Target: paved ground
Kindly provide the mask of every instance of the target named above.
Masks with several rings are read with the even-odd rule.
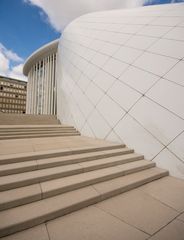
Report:
[[[184,181],[174,178],[169,176],[145,185],[139,188],[117,196],[73,213],[38,226],[7,237],[1,238],[4,240],[31,240],[35,239],[44,240],[97,240],[141,240],[145,239],[156,240],[184,240]]]

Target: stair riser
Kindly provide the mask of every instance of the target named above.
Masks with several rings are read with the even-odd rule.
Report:
[[[70,176],[74,174],[78,174],[80,173],[87,172],[95,170],[113,166],[120,165],[126,163],[143,159],[143,157],[138,158],[136,157],[126,161],[124,160],[112,163],[102,164],[102,165],[86,167],[84,168],[82,167],[78,169],[54,174],[46,176],[37,177],[30,179],[17,182],[10,183],[3,185],[0,186],[0,191],[3,191],[12,189],[20,187],[27,186],[33,184],[50,180],[55,179],[62,177]],[[152,164],[154,164],[153,162]]]
[[[47,120],[43,121],[45,120],[39,121],[30,120],[28,121],[16,121],[15,119],[11,121],[8,121],[8,119],[3,121],[2,120],[1,118],[0,121],[0,127],[1,125],[5,126],[4,125],[14,126],[25,125],[23,126],[29,125],[27,126],[34,125],[51,125],[49,126],[56,125],[60,125],[59,121],[51,121]]]
[[[43,192],[43,189],[41,199],[43,199],[55,196],[61,194],[78,189],[84,187],[94,184],[102,182],[109,180],[111,180],[115,178],[124,176],[129,174],[138,172],[142,170],[145,170],[156,166],[155,165],[154,163],[149,163],[151,164],[143,166],[139,167],[136,167],[130,170],[123,171],[116,173],[108,174],[104,176],[98,177],[78,183],[74,184],[72,184],[69,186],[52,190],[52,191]],[[19,200],[20,201],[15,201],[9,202],[5,204],[0,205],[0,210],[3,210],[21,205],[28,203],[30,203],[36,201],[40,198],[40,194],[36,194],[38,195],[33,195],[28,198],[24,198]]]
[[[0,230],[0,237],[1,237],[12,234],[19,231],[27,229],[45,222],[70,213],[99,202],[104,200],[122,193],[140,186],[168,175],[168,173],[164,173],[162,174],[158,174],[154,176],[143,179],[145,180],[138,181],[135,183],[130,184],[126,186],[120,187],[122,188],[117,189],[105,194],[100,195],[102,196],[97,195],[96,197],[92,197],[86,200],[82,201],[79,202],[71,206],[65,208],[59,209],[56,211],[44,214],[40,216],[31,219],[27,221],[20,222],[16,224],[9,225],[8,227],[1,229]]]
[[[0,140],[5,140],[16,139],[31,138],[36,138],[51,137],[60,137],[64,136],[62,137],[67,136],[78,136],[81,134],[77,133],[71,133],[73,134],[67,133],[69,134],[65,133],[67,134],[50,134],[40,135],[42,134],[38,135],[30,135],[32,136],[28,135],[22,136],[18,136],[14,137],[16,136],[13,136],[9,137],[11,136],[5,137],[0,137]]]
[[[41,200],[42,198],[41,194],[34,194],[28,197],[22,198],[15,201],[6,202],[6,204],[2,203],[4,204],[0,204],[0,211],[6,210],[11,208],[27,204],[33,202]]]
[[[17,157],[2,159],[0,161],[0,165],[4,164],[17,163],[27,161],[36,160],[34,159],[38,160],[46,158],[51,158],[63,156],[86,153],[95,152],[106,150],[110,150],[123,148],[126,146],[123,144],[119,145],[115,145],[104,147],[95,148],[85,149],[75,150],[59,152],[54,153],[42,154],[39,155],[39,152],[34,155],[29,156]]]
[[[52,167],[63,166],[65,165],[78,163],[90,161],[95,160],[97,160],[105,158],[113,157],[122,155],[129,154],[135,152],[132,150],[128,150],[126,151],[111,153],[109,153],[101,155],[92,156],[88,157],[80,158],[73,159],[60,162],[44,164],[38,166],[39,169],[42,169]]]
[[[134,189],[143,185],[151,182],[155,180],[157,180],[163,177],[165,177],[169,175],[170,174],[166,171],[165,173],[158,174],[155,176],[150,177],[143,180],[132,183],[126,186],[124,186],[109,192],[102,195],[101,196],[101,201],[103,201],[109,198],[116,196],[120,194]]]
[[[72,130],[76,130],[75,128],[71,127],[38,127],[36,128],[0,128],[0,133],[15,132],[24,132],[39,131],[46,131],[61,130],[71,131]]]
[[[123,171],[118,173],[109,174],[109,175],[97,178],[77,184],[74,184],[68,187],[58,189],[53,191],[43,192],[42,196],[43,200],[45,198],[51,197],[64,193],[78,189],[84,187],[98,183],[103,182],[109,180],[111,180],[115,178],[124,176],[129,174],[138,172],[142,170],[145,170],[156,166],[155,165],[154,163],[149,165],[138,167],[135,168],[127,171]]]
[[[81,158],[80,157],[78,158],[54,163],[54,162],[42,164],[35,165],[24,167],[17,169],[13,169],[2,171],[0,171],[0,176],[4,176],[14,174],[21,173],[29,171],[38,170],[55,167],[59,166],[63,166],[65,165],[78,163],[95,160],[112,157],[114,156],[118,156],[127,154],[135,152],[132,150],[128,150],[126,151],[112,153],[108,153],[106,154],[93,156]],[[141,156],[141,160],[143,157],[144,156]],[[93,166],[92,169],[93,170],[94,170]],[[122,162],[122,160],[119,161]],[[109,165],[110,167],[110,162]],[[113,163],[112,164],[113,166]]]
[[[0,237],[3,237],[20,231],[36,226],[41,224],[49,220],[51,220],[61,216],[63,216],[72,212],[76,211],[94,204],[99,202],[100,201],[100,197],[98,196],[96,197],[90,198],[87,200],[79,202],[79,203],[69,207],[70,208],[61,209],[58,211],[43,215],[44,216],[40,216],[37,218],[26,221],[23,222],[19,224],[13,225],[10,227],[4,229],[0,229]]]
[[[0,191],[3,191],[26,186],[41,182],[48,181],[50,180],[59,178],[69,176],[76,174],[82,173],[84,171],[81,169],[75,169],[77,170],[68,171],[63,173],[62,171],[62,173],[58,173],[51,175],[43,176],[35,178],[25,180],[11,183],[9,184],[10,183],[0,186]]]
[[[40,131],[29,131],[25,132],[27,131],[21,132],[9,132],[1,133],[0,131],[0,136],[1,138],[7,136],[12,136],[27,135],[33,135],[37,134],[35,135],[42,134],[40,135],[44,134],[48,134],[63,133],[79,133],[78,131],[74,130],[65,130],[57,129],[59,130],[54,130],[46,131],[48,130]]]

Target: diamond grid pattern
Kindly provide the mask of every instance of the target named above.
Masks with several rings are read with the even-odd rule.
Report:
[[[106,11],[87,14],[73,21],[64,31],[59,46],[58,89],[58,116],[62,122],[73,125],[84,135],[119,142],[124,142],[138,152],[144,154],[147,159],[156,161],[158,165],[171,170],[171,174],[178,177],[184,178],[184,145],[182,140],[184,135],[184,80],[183,75],[184,67],[184,3],[170,5],[152,6],[135,9]]]

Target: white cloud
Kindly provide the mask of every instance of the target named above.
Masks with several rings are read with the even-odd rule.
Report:
[[[8,77],[17,79],[26,81],[27,79],[28,78],[23,75],[23,68],[24,64],[20,64],[18,65],[17,65],[13,67],[12,68],[9,72],[8,75]]]
[[[11,66],[12,64],[10,63],[15,62],[21,62],[24,60],[16,54],[16,53],[11,50],[7,49],[1,42],[0,44],[0,75],[4,76],[18,79],[22,80],[26,80],[27,79],[23,74],[23,70],[22,72],[23,67],[23,63],[20,64],[20,63],[12,67]]]
[[[130,8],[135,7],[142,6],[145,4],[149,5],[152,4],[160,2],[157,0],[22,0],[26,3],[28,3],[36,6],[41,8],[46,14],[49,17],[44,20],[50,23],[58,32],[62,31],[65,26],[74,19],[86,13],[97,11],[109,10],[111,9]],[[179,1],[178,0],[170,0],[170,3],[174,3]],[[184,0],[179,0],[183,1],[184,3]]]
[[[81,15],[87,13],[95,11],[112,9],[134,7],[141,6],[148,0],[51,0],[24,0],[24,2],[40,7],[48,16],[48,20],[53,27],[58,31],[60,31],[71,21]]]
[[[4,55],[10,60],[14,61],[15,62],[20,62],[24,60],[14,52],[13,51],[8,49],[1,43],[0,44],[0,51],[3,52]]]
[[[3,53],[0,52],[0,75],[2,75],[7,74],[9,67],[9,60],[5,57]]]

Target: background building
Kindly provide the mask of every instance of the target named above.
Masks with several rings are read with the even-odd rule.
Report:
[[[130,9],[121,9],[109,11],[91,13],[80,17],[68,25],[63,32],[59,45],[58,60],[59,64],[58,69],[58,106],[57,110],[59,119],[64,123],[73,125],[84,135],[119,142],[123,142],[145,156],[149,160],[155,161],[158,166],[169,170],[172,175],[184,178],[184,73],[184,3],[179,4],[159,5]]]
[[[6,113],[19,113],[24,114],[26,110],[26,100],[27,86],[27,82],[26,82],[19,80],[14,79],[1,76],[0,77],[0,111]]]
[[[57,55],[56,55],[58,44],[58,40],[55,41],[43,46],[32,54],[25,63],[23,71],[24,75],[28,76],[28,89],[26,109],[26,114],[56,114],[56,100],[57,96],[56,91],[56,77],[55,79],[56,71],[56,61]]]

